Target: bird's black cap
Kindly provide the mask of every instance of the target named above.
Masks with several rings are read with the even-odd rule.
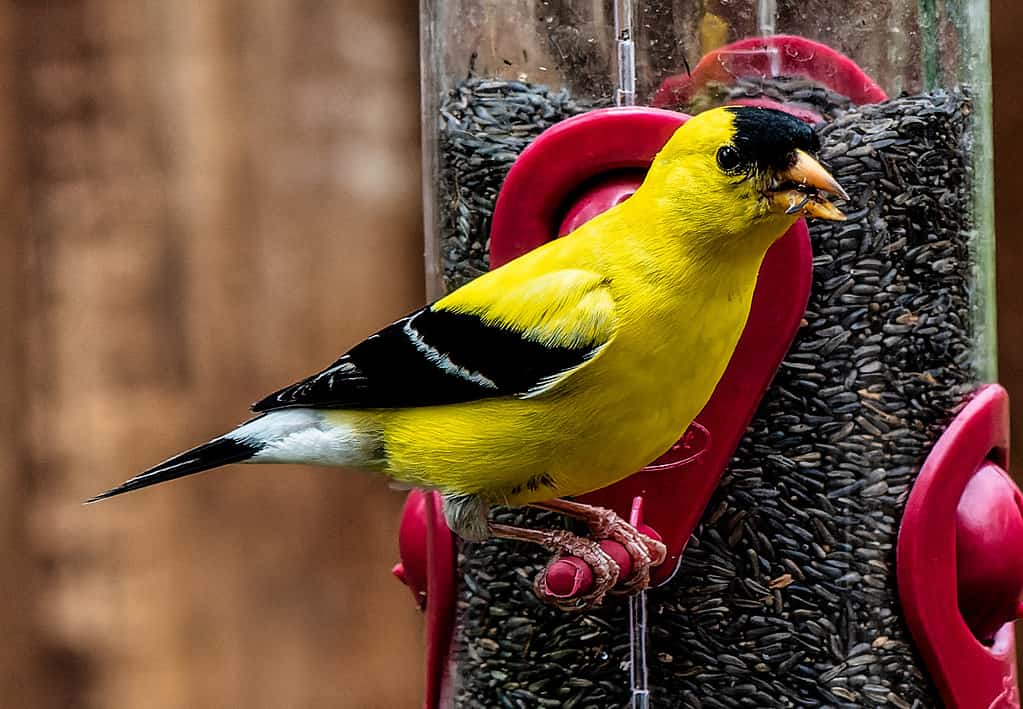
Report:
[[[745,172],[781,171],[790,167],[795,159],[795,150],[800,149],[812,155],[818,152],[820,145],[818,136],[811,125],[782,111],[762,107],[730,106],[726,109],[734,114],[733,124],[735,129],[733,145],[738,152],[740,164]]]

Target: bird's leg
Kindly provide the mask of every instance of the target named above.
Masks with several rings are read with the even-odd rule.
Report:
[[[465,541],[482,541],[490,537],[489,522],[489,504],[477,495],[469,494],[467,495],[445,495],[443,499],[443,510],[446,522],[449,528]]]
[[[631,577],[625,580],[615,593],[628,594],[648,588],[651,567],[662,564],[666,557],[666,548],[664,544],[640,532],[612,510],[563,499],[556,499],[550,501],[532,504],[533,507],[556,512],[582,520],[589,528],[595,540],[608,539],[618,542],[626,549],[633,562],[633,572]]]
[[[498,538],[530,542],[541,546],[555,553],[551,563],[566,555],[576,557],[587,563],[593,569],[593,587],[587,594],[561,599],[552,594],[546,586],[546,574],[541,572],[534,583],[534,590],[539,598],[563,610],[570,611],[586,610],[599,604],[608,591],[617,583],[620,568],[609,555],[594,541],[580,537],[566,530],[533,530],[495,523],[490,523],[491,534]]]

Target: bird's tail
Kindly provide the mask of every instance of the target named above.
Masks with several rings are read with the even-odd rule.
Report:
[[[115,487],[86,501],[90,503],[156,484],[207,470],[227,464],[242,462],[250,458],[262,449],[262,445],[251,441],[237,439],[226,437],[220,437],[175,456],[153,467]]]

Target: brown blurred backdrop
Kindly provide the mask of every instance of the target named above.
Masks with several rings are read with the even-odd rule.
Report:
[[[411,0],[179,0],[0,0],[0,551],[0,706],[37,709],[408,707],[421,696],[421,623],[405,590],[390,578],[401,496],[368,476],[306,468],[238,467],[85,509],[80,500],[242,418],[246,402],[328,362],[331,356],[423,300],[418,163],[417,4]],[[1013,222],[1023,216],[1023,82],[1017,77],[1018,29],[1023,26],[1023,6],[1014,0],[993,0],[995,62],[1002,379],[1023,403],[1023,342],[1018,325],[1023,306],[1023,258]]]
[[[1013,397],[1013,476],[1023,485],[1023,244],[1019,222],[1023,219],[1023,75],[1020,70],[1021,38],[1023,34],[1023,4],[1017,0],[991,0],[992,28],[992,55],[994,78],[994,104],[997,261],[999,372],[1000,379]]]
[[[380,479],[330,470],[241,467],[148,494],[83,509],[82,498],[243,418],[247,402],[320,366],[385,322],[423,301],[419,192],[417,5],[407,0],[182,0],[4,0],[0,2],[0,407],[0,582],[0,706],[13,708],[413,707],[421,692],[421,623],[408,594],[390,575],[401,496]]]

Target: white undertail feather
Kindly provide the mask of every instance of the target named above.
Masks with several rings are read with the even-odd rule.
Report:
[[[347,424],[335,417],[328,423],[318,409],[295,408],[273,411],[240,426],[224,437],[262,447],[246,462],[257,463],[296,463],[338,466],[365,466],[371,464],[376,447],[376,436],[371,432],[358,430],[354,423]]]

